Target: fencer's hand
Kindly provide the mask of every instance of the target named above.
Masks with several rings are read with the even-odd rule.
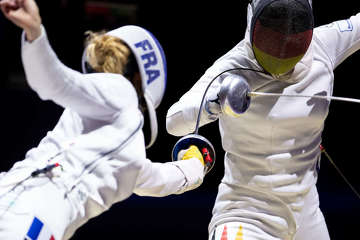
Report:
[[[207,112],[212,116],[213,116],[217,117],[221,112],[221,108],[219,100],[218,91],[212,91],[211,93],[206,96],[206,99],[204,107]]]
[[[201,185],[203,181],[205,174],[205,166],[203,157],[199,149],[194,145],[190,145],[190,147],[186,149],[180,150],[177,155],[177,160],[174,164],[178,165],[184,175],[186,181],[184,185],[175,193],[180,195],[181,193],[195,189]],[[199,159],[200,163],[196,161]]]
[[[39,12],[38,6],[34,0],[0,0],[0,6],[1,10],[7,19],[11,21],[16,25],[21,28],[25,31],[27,40],[31,42],[41,35],[41,18]]]
[[[192,158],[196,158],[201,162],[204,167],[205,165],[204,161],[203,156],[200,151],[195,145],[192,145],[187,149],[179,151],[178,158],[178,160],[187,160]]]
[[[238,117],[247,110],[250,104],[250,96],[247,94],[250,92],[250,88],[248,84],[244,78],[240,76],[234,75],[236,76],[229,76],[225,78],[221,84],[220,92],[218,93],[219,101],[222,113],[226,114],[233,117]]]

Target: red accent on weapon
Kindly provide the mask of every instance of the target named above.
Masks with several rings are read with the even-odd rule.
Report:
[[[204,159],[206,163],[212,163],[213,161],[207,148],[202,148],[202,152]]]
[[[321,151],[324,151],[324,147],[320,144],[319,146]]]

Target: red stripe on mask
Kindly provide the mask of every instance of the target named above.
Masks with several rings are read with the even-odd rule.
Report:
[[[305,54],[311,42],[312,38],[312,29],[308,30],[304,32],[292,34],[285,34],[278,32],[274,31],[268,27],[264,27],[259,20],[255,24],[253,32],[252,40],[254,45],[259,49],[265,53],[274,57],[282,59],[290,58],[299,56]]]

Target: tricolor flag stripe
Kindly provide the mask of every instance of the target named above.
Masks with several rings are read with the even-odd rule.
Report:
[[[227,227],[228,226],[224,225],[224,228],[222,233],[221,240],[228,240],[227,233]]]
[[[55,240],[55,239],[51,232],[49,228],[45,226],[43,222],[42,222],[36,217],[35,216],[30,227],[26,235],[25,239],[28,240]]]
[[[43,224],[38,218],[34,217],[33,221],[27,233],[27,237],[28,237],[32,240],[36,240],[38,237],[43,226]]]
[[[284,59],[281,59],[267,54],[259,49],[254,45],[253,44],[254,53],[257,60],[263,67],[265,70],[271,73],[276,74],[282,74],[287,72],[291,70],[295,66],[297,62],[301,60],[301,58],[305,55],[300,55],[296,57]]]
[[[300,55],[304,55],[308,48],[311,42],[313,33],[312,29],[302,32],[289,34],[290,33],[283,33],[275,31],[270,28],[261,25],[260,21],[257,21],[254,28],[253,35],[253,43],[257,48],[266,53],[277,58],[284,59],[296,57]]]
[[[235,240],[243,240],[243,230],[241,225],[240,225],[236,234]]]

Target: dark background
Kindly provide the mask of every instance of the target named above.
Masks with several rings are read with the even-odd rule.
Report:
[[[165,130],[165,118],[167,110],[183,93],[189,89],[211,64],[243,38],[246,24],[246,1],[207,1],[202,3],[195,1],[131,1],[39,0],[40,13],[50,41],[59,58],[68,66],[80,71],[83,46],[83,33],[87,30],[113,29],[125,24],[135,24],[145,27],[155,35],[163,46],[167,58],[168,70],[168,81],[167,90],[162,103],[158,109],[159,133],[158,140],[148,152],[148,157],[157,162],[170,161],[171,150],[178,138],[168,135]],[[200,133],[209,139],[215,146],[218,157],[215,168],[207,175],[203,184],[200,188],[182,195],[162,198],[140,197],[134,196],[116,205],[99,217],[91,220],[76,233],[72,239],[128,239],[164,239],[207,239],[207,228],[216,194],[217,186],[223,175],[223,154],[216,122],[200,129]],[[0,171],[7,171],[15,161],[22,160],[27,150],[37,145],[39,141],[56,123],[63,109],[48,101],[42,101],[29,88],[26,83],[20,57],[20,29],[10,23],[0,14],[0,109],[1,113],[0,122],[1,143],[2,156],[0,162]],[[323,144],[338,166],[356,189],[360,192],[360,178],[358,173],[360,117],[360,106],[355,103],[338,102],[334,101],[331,105],[323,136]],[[318,184],[322,210],[326,218],[332,239],[356,239],[358,235],[360,201],[350,189],[325,157],[323,157]],[[360,54],[356,53],[335,70],[334,96],[360,98],[358,69],[360,61]],[[314,1],[315,25],[319,25],[346,18],[358,13],[360,2]]]

